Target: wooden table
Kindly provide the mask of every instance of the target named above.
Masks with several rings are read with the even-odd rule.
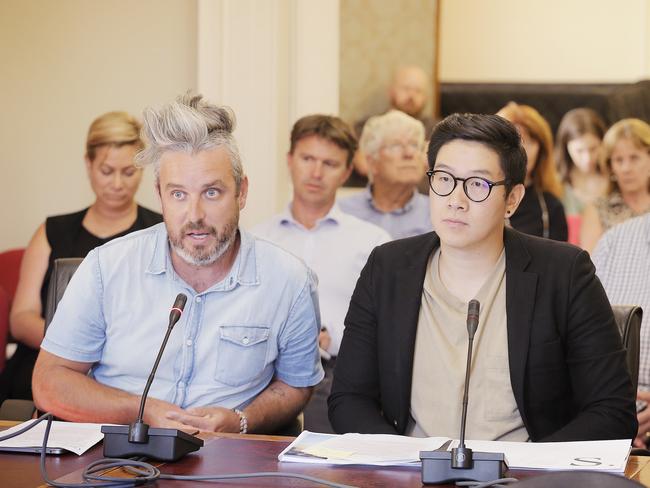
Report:
[[[224,434],[201,434],[207,445],[175,463],[163,463],[158,466],[166,474],[191,474],[195,475],[245,473],[265,471],[297,473],[309,475],[340,483],[363,487],[421,487],[420,469],[412,467],[389,467],[332,466],[278,462],[276,457],[290,442],[292,438],[269,436]],[[0,486],[4,488],[44,486],[38,467],[39,456],[31,454],[0,454]],[[82,456],[71,454],[59,456],[48,456],[47,470],[50,477],[59,481],[80,482],[83,468],[91,462],[102,457],[102,449],[100,444]],[[289,486],[305,488],[319,486],[308,482],[286,478],[258,478],[225,482],[213,486],[224,487],[274,487]],[[650,457],[634,457],[630,458],[625,475],[650,487]],[[167,487],[211,486],[204,483],[184,481],[158,481],[156,486]],[[533,472],[513,471],[512,475],[519,478],[533,476]]]

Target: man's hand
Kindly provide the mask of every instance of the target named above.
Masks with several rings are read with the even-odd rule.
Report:
[[[167,419],[184,424],[185,427],[190,426],[203,431],[216,432],[223,432],[240,433],[240,420],[239,415],[232,410],[221,407],[198,407],[185,410],[180,409],[167,412]]]
[[[646,444],[650,439],[649,435],[650,431],[650,405],[637,414],[637,416],[639,427],[637,435],[633,442],[634,447],[641,448],[646,448]],[[637,400],[645,401],[650,404],[650,392],[638,390],[637,395]]]
[[[324,350],[327,351],[331,343],[331,337],[328,332],[325,328],[322,328],[319,335],[319,347]]]
[[[169,414],[183,414],[184,410],[174,404],[151,397],[149,397],[146,402],[144,421],[146,423],[152,427],[171,428],[182,430],[188,430],[188,425],[186,425],[169,417]]]

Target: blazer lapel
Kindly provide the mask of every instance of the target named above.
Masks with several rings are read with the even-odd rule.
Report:
[[[506,303],[508,344],[510,377],[514,395],[523,421],[527,424],[524,407],[525,372],[529,348],[529,342],[533,316],[537,283],[538,278],[536,273],[525,271],[531,259],[530,255],[516,232],[505,228],[504,240],[506,255]]]

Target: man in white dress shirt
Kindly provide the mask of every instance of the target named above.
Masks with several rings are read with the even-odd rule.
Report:
[[[303,259],[317,273],[321,318],[323,329],[319,339],[326,376],[315,392],[310,403],[305,410],[305,429],[319,432],[332,432],[327,415],[326,399],[329,393],[333,369],[343,333],[345,315],[359,274],[373,248],[391,239],[384,229],[340,211],[335,201],[337,189],[346,181],[352,169],[352,160],[358,144],[351,128],[339,118],[325,115],[309,115],[295,122],[291,135],[291,144],[287,159],[293,185],[293,198],[286,210],[254,228],[253,233],[277,244]]]

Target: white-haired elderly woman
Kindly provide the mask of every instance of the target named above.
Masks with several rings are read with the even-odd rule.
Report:
[[[383,115],[372,117],[365,124],[360,141],[360,148],[367,158],[369,184],[364,191],[340,200],[339,205],[343,211],[382,227],[395,239],[422,234],[432,230],[428,198],[416,190],[426,171],[426,161],[424,153],[425,140],[424,127],[420,121],[400,111],[392,110]]]

